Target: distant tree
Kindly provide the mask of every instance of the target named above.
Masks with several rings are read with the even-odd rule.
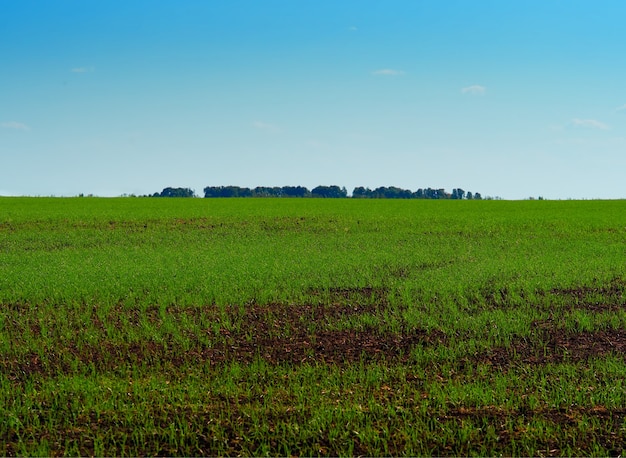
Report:
[[[252,197],[252,192],[249,188],[236,186],[214,186],[210,187],[204,187],[204,198],[212,198],[221,197],[225,198],[234,197]]]
[[[239,192],[237,188],[233,186],[223,186],[225,187],[221,187],[220,193],[220,197],[228,198],[233,197],[238,197]]]
[[[282,195],[286,197],[307,197],[311,195],[311,193],[306,187],[298,186],[284,186],[282,189]]]
[[[283,197],[283,189],[280,187],[273,187],[271,188],[272,192],[272,196],[275,197]]]
[[[152,197],[195,197],[195,191],[189,188],[178,188],[168,187],[164,188],[160,194],[155,193]]]
[[[273,194],[272,188],[266,187],[259,187],[261,186],[254,188],[252,191],[252,196],[255,197],[271,197]]]
[[[252,193],[251,189],[246,187],[232,186],[233,191],[236,193],[236,197],[252,197]]]
[[[370,198],[376,198],[376,199],[380,198],[384,198],[387,191],[387,187],[378,187],[374,189],[373,189],[370,194]]]
[[[203,191],[204,191],[204,196],[205,198],[209,198],[220,197],[220,187],[212,186],[208,187],[205,187]]]
[[[387,191],[391,193],[390,198],[409,199],[412,197],[412,192],[409,190],[396,187],[389,187]]]
[[[428,199],[435,199],[436,197],[436,191],[431,188],[428,188],[423,190],[423,198]]]
[[[349,196],[345,187],[320,185],[309,191],[306,187],[300,186],[266,187],[257,187],[253,189],[236,186],[210,186],[204,188],[204,197],[208,198],[223,197],[307,197],[330,198],[345,198]],[[454,188],[451,194],[442,188],[435,189],[429,188],[424,189],[420,188],[413,192],[409,190],[393,186],[388,187],[382,186],[373,190],[360,186],[354,188],[351,198],[417,199],[467,199],[478,200],[483,199],[480,193],[465,192],[462,188]],[[165,188],[162,193],[155,193],[154,197],[195,197],[194,191],[187,188]]]
[[[318,186],[311,191],[311,195],[314,197],[325,198],[342,198],[347,197],[347,191],[345,187],[341,188],[338,186],[332,185],[334,186]]]
[[[392,192],[389,192],[387,187],[377,187],[379,188],[375,188],[372,192],[372,197],[377,198],[385,198],[390,196]]]
[[[326,198],[330,196],[330,191],[328,186],[321,186],[321,185],[312,189],[311,194],[312,192],[312,197],[320,198]]]
[[[376,198],[399,199],[408,199],[413,197],[413,193],[409,190],[407,190],[393,186],[389,187],[380,187],[371,192],[371,196]]]
[[[369,188],[359,187],[355,187],[352,193],[352,198],[370,198],[372,193],[372,192]]]
[[[252,190],[252,197],[283,197],[283,189],[279,187],[257,187]]]
[[[465,191],[459,188],[457,188],[452,190],[451,199],[459,200],[464,198],[465,194]]]

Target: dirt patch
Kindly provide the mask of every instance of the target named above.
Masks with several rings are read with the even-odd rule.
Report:
[[[623,433],[623,424],[626,419],[626,409],[622,408],[609,409],[603,406],[564,408],[538,409],[531,410],[522,405],[519,409],[507,410],[495,406],[491,407],[467,408],[463,407],[450,409],[436,417],[443,422],[456,422],[461,423],[469,419],[479,424],[492,424],[496,440],[500,448],[505,449],[513,443],[523,441],[524,436],[528,431],[527,425],[535,420],[543,420],[550,424],[557,425],[569,429],[576,429],[578,424],[582,421],[586,423],[594,423],[595,427],[581,431],[576,444],[570,441],[567,445],[578,449],[585,456],[588,444],[600,445],[607,450],[610,456],[622,456],[624,452]],[[561,456],[569,451],[563,448],[565,444],[560,437],[545,437],[543,441],[538,443],[537,456]]]
[[[575,333],[552,328],[540,330],[537,335],[530,338],[516,338],[508,347],[497,347],[475,357],[478,362],[487,363],[501,368],[505,368],[518,364],[541,364],[584,361],[593,358],[605,357],[611,355],[623,357],[626,355],[626,330],[607,330]]]
[[[381,287],[338,287],[334,288],[315,288],[308,291],[309,303],[297,304],[271,303],[224,307],[213,305],[183,307],[179,306],[133,308],[119,304],[105,311],[90,306],[90,324],[100,336],[95,343],[67,341],[60,337],[53,347],[26,354],[0,354],[0,369],[14,378],[22,378],[33,373],[75,372],[79,368],[87,367],[97,371],[120,370],[136,365],[147,364],[160,367],[177,367],[198,364],[220,365],[235,361],[247,363],[259,358],[271,364],[288,364],[319,363],[348,364],[377,361],[406,362],[416,347],[448,345],[450,337],[440,331],[404,327],[401,322],[393,331],[384,325],[385,314],[402,312],[395,305],[391,308],[388,289]],[[583,361],[613,355],[624,357],[626,353],[626,330],[601,330],[590,332],[574,332],[557,327],[555,320],[534,321],[530,336],[513,338],[508,345],[493,348],[460,362],[489,364],[501,370],[521,364],[541,364]],[[618,306],[624,302],[624,283],[616,281],[607,286],[554,290],[549,293],[569,297],[579,306],[591,307],[591,298],[609,299],[604,303]],[[22,306],[14,306],[14,318],[8,317],[5,323],[16,336],[26,333],[36,336],[41,332],[39,321],[18,314]],[[106,336],[111,327],[122,330],[132,327],[141,327],[147,323],[156,331],[140,342],[127,342],[123,334],[114,340],[108,340]],[[178,332],[171,334],[159,331],[165,319]],[[508,292],[503,290],[492,301],[494,305],[506,300]],[[83,322],[76,317],[76,326]]]
[[[566,307],[577,309],[583,309],[597,312],[608,311],[612,311],[626,308],[626,282],[620,279],[615,279],[607,285],[595,286],[583,286],[568,288],[555,288],[549,291],[550,295],[562,297],[566,298]]]
[[[320,363],[347,364],[376,361],[407,361],[416,346],[445,345],[447,338],[442,332],[419,329],[401,329],[395,333],[365,325],[354,328],[337,326],[340,320],[365,314],[374,315],[385,313],[387,306],[382,297],[386,291],[373,288],[361,289],[340,288],[331,290],[332,303],[308,304],[251,304],[241,307],[171,307],[163,308],[151,307],[142,310],[130,309],[120,306],[112,307],[105,315],[92,308],[90,324],[104,335],[107,327],[141,326],[143,320],[158,327],[166,314],[168,320],[183,323],[190,319],[196,323],[205,323],[200,331],[181,330],[184,340],[164,333],[136,342],[113,341],[102,338],[95,344],[62,340],[53,347],[21,355],[0,355],[0,369],[18,379],[37,373],[50,374],[72,372],[77,370],[116,371],[139,365],[147,365],[167,368],[198,364],[220,365],[235,361],[247,364],[259,358],[271,364],[285,364]],[[228,317],[229,326],[219,322]],[[30,322],[28,328],[34,328],[37,322]]]
[[[409,359],[412,349],[417,346],[436,345],[446,339],[442,334],[423,331],[418,331],[404,335],[381,335],[371,330],[362,332],[348,331],[321,331],[314,334],[300,333],[287,338],[269,337],[264,334],[228,335],[226,341],[210,347],[196,343],[185,349],[179,343],[149,341],[138,343],[115,343],[104,342],[97,346],[68,344],[64,347],[46,349],[45,356],[33,352],[18,358],[0,358],[0,369],[14,380],[36,373],[47,374],[74,372],[76,367],[91,368],[96,371],[115,371],[142,365],[165,367],[177,367],[195,364],[206,364],[217,365],[235,361],[247,364],[259,358],[271,364],[287,364],[318,363],[344,364],[385,360],[401,362]]]
[[[258,336],[250,341],[235,342],[231,345],[224,345],[200,350],[198,357],[213,362],[221,362],[227,360],[237,360],[243,362],[249,362],[259,357],[273,364],[288,363],[320,362],[337,364],[386,360],[402,361],[408,359],[412,349],[419,345],[432,345],[443,340],[443,336],[423,331],[417,331],[408,335],[382,335],[373,331],[347,331],[321,331],[311,335],[301,333],[287,339]]]
[[[311,304],[293,305],[277,304],[245,306],[240,312],[238,331],[219,330],[223,338],[210,348],[198,346],[192,350],[200,360],[220,363],[230,360],[249,362],[259,357],[273,364],[313,362],[335,363],[339,364],[378,360],[406,360],[416,345],[437,345],[445,342],[446,337],[442,332],[417,329],[399,333],[382,332],[374,328],[334,330],[327,326],[347,317],[384,312],[387,306],[386,298],[387,290],[379,288],[334,288],[324,293],[330,294],[331,304]]]

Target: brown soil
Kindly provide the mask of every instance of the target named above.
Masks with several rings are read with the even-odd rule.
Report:
[[[596,406],[588,408],[577,406],[568,409],[560,408],[529,410],[523,406],[514,411],[502,409],[495,407],[468,408],[462,407],[448,410],[438,418],[443,422],[455,421],[460,423],[468,419],[481,423],[493,424],[498,443],[503,448],[515,442],[520,441],[527,432],[527,424],[533,420],[541,419],[553,424],[575,428],[583,417],[586,422],[595,422],[595,428],[581,434],[577,439],[579,449],[584,450],[587,444],[594,443],[603,447],[609,452],[609,456],[622,456],[624,450],[623,433],[623,423],[626,419],[626,409],[622,408],[608,409],[603,406]],[[561,456],[567,452],[566,445],[572,446],[571,440],[563,442],[562,437],[546,438],[544,443],[539,445],[538,456]],[[503,427],[507,424],[516,426],[512,427]]]
[[[72,362],[79,361],[81,367],[94,367],[97,371],[118,370],[137,365],[181,366],[206,363],[214,365],[230,362],[250,363],[259,357],[271,364],[331,363],[340,364],[386,360],[407,361],[411,351],[416,346],[441,343],[445,338],[441,333],[417,331],[404,335],[381,335],[372,330],[358,331],[351,330],[331,331],[321,331],[311,334],[301,332],[287,337],[267,337],[262,325],[256,331],[246,335],[226,334],[226,343],[219,343],[212,347],[197,345],[185,350],[179,344],[152,341],[128,344],[104,343],[98,346],[83,345],[79,348],[72,344],[56,349],[48,349],[43,357],[36,353],[25,355],[19,359],[0,359],[0,368],[15,379],[35,373],[54,373],[71,371]]]
[[[556,288],[549,291],[549,294],[566,298],[566,307],[578,309],[583,309],[597,312],[606,311],[612,311],[626,308],[626,283],[622,280],[616,279],[607,285],[597,286],[584,286],[569,288]]]
[[[368,314],[382,318],[384,313],[399,313],[389,308],[388,290],[381,288],[350,288],[314,289],[307,291],[313,299],[319,298],[317,304],[278,304],[260,305],[252,303],[245,306],[220,309],[215,306],[152,308],[141,310],[130,310],[122,306],[116,307],[102,318],[93,307],[91,322],[99,329],[104,330],[106,321],[117,326],[140,325],[143,319],[158,327],[164,313],[175,318],[208,323],[201,335],[185,334],[188,342],[184,344],[174,338],[136,342],[103,342],[93,345],[62,342],[56,347],[25,355],[0,355],[0,370],[17,379],[32,373],[53,373],[71,371],[72,363],[80,362],[79,367],[92,367],[95,371],[120,370],[139,364],[174,367],[198,364],[218,365],[234,361],[248,363],[260,358],[271,364],[287,364],[318,363],[345,364],[376,361],[407,362],[415,347],[449,345],[453,338],[437,330],[413,329],[398,329],[394,332],[365,327],[337,326],[337,321],[357,315]],[[534,322],[531,336],[513,339],[507,346],[497,347],[467,358],[468,363],[484,363],[502,369],[521,364],[540,364],[582,361],[609,355],[624,357],[626,353],[626,330],[583,332],[572,332],[559,328],[553,320]],[[584,306],[590,306],[588,298],[604,295],[613,307],[623,302],[623,284],[614,283],[607,287],[554,290],[551,294],[566,295]],[[15,327],[16,336],[26,325],[30,333],[37,333],[40,325],[35,321],[20,321]],[[226,316],[233,322],[229,325],[210,326]]]
[[[504,368],[519,364],[541,364],[584,361],[593,358],[605,357],[609,355],[624,357],[626,353],[626,330],[606,330],[591,332],[568,332],[562,329],[546,328],[546,322],[534,323],[539,328],[538,335],[528,338],[516,338],[508,347],[498,347],[477,356],[477,361]]]
[[[152,308],[145,310],[130,310],[124,306],[115,307],[104,317],[93,308],[91,319],[97,329],[104,330],[108,324],[138,326],[145,320],[158,327],[163,318],[162,314],[212,324],[228,315],[237,326],[207,326],[202,336],[188,335],[188,345],[184,347],[179,341],[105,342],[94,345],[60,342],[58,347],[23,355],[0,355],[0,372],[17,381],[30,378],[33,374],[54,375],[73,372],[77,366],[91,368],[98,372],[117,371],[126,372],[139,365],[155,366],[176,373],[179,367],[198,365],[218,366],[232,362],[249,363],[259,358],[270,364],[353,364],[383,361],[398,363],[409,362],[411,352],[417,347],[453,345],[453,337],[436,330],[414,329],[398,329],[396,333],[366,327],[343,329],[336,325],[339,320],[365,314],[381,317],[385,313],[399,313],[390,309],[386,288],[356,288],[312,289],[307,292],[318,303],[300,304],[248,304],[242,307],[219,308],[215,306]],[[514,338],[507,346],[497,347],[467,358],[468,365],[488,364],[500,372],[516,366],[585,361],[612,355],[623,358],[626,354],[626,330],[600,330],[592,332],[574,332],[563,329],[553,320],[533,322],[531,336]],[[513,410],[505,410],[500,407],[450,407],[439,413],[434,411],[437,421],[443,423],[472,421],[493,426],[499,444],[504,448],[521,440],[531,419],[541,419],[576,430],[577,423],[582,418],[595,420],[596,428],[575,439],[580,443],[594,443],[606,448],[610,454],[623,454],[623,426],[626,419],[626,409],[609,409],[599,406],[584,408],[578,406],[568,409],[535,409],[522,405]],[[572,306],[602,312],[624,306],[623,285],[613,284],[607,287],[553,290],[549,294],[568,297]],[[225,425],[223,434],[232,439],[229,445],[231,454],[242,453],[237,434],[240,429]],[[563,444],[547,439],[539,453],[546,456],[566,454]],[[30,333],[39,333],[37,321],[6,322],[16,333],[26,325]],[[320,439],[318,446],[321,454],[333,454],[333,444]],[[442,455],[459,455],[465,450],[442,449],[433,444],[433,450]],[[99,419],[84,418],[85,427],[106,427]],[[489,302],[495,307],[506,298],[506,290]],[[394,449],[390,448],[390,454],[402,454],[402,443],[400,438]],[[368,449],[355,442],[354,454],[367,453]],[[151,454],[174,455],[176,450],[158,449]],[[82,433],[68,431],[67,437],[83,438]],[[91,446],[87,443],[83,454],[93,454]],[[206,451],[215,445],[207,439]],[[211,430],[206,430],[206,437],[211,438]],[[206,425],[211,424],[208,412]],[[245,415],[233,416],[244,419]]]
[[[313,290],[309,292],[313,297],[320,296],[319,304],[272,304],[260,306],[256,304],[220,309],[214,306],[198,307],[171,307],[163,311],[156,307],[145,310],[129,310],[121,306],[113,308],[105,317],[99,316],[94,306],[91,320],[96,329],[105,330],[103,319],[111,322],[116,326],[124,326],[123,316],[127,326],[139,326],[143,319],[158,326],[164,313],[214,323],[227,315],[237,326],[209,326],[201,335],[186,335],[190,343],[185,348],[178,341],[149,340],[138,342],[101,342],[97,345],[82,344],[78,346],[73,342],[62,343],[57,347],[19,357],[0,356],[0,369],[17,379],[33,373],[54,373],[71,371],[72,363],[80,362],[80,367],[93,367],[96,371],[119,370],[139,364],[177,367],[196,364],[217,365],[234,361],[248,364],[259,357],[271,364],[329,363],[340,364],[385,360],[406,361],[416,346],[445,344],[446,336],[441,332],[418,329],[404,330],[397,333],[383,332],[373,328],[345,329],[333,325],[343,318],[364,314],[378,315],[387,308],[387,289],[369,288],[338,288],[327,290]],[[38,322],[29,322],[28,326],[33,333],[38,333]]]

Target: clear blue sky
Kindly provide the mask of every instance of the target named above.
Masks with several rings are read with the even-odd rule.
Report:
[[[0,195],[147,194],[170,186],[191,187],[199,194],[208,185],[270,186],[301,185],[311,188],[321,184],[353,187],[454,188],[510,199],[542,196],[548,198],[626,198],[626,2],[622,0],[461,0],[300,0],[106,0],[0,0]]]

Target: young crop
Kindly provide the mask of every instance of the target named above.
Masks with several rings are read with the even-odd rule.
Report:
[[[0,455],[482,455],[622,454],[625,421],[626,281],[623,259],[626,213],[623,201],[546,202],[287,199],[55,199],[1,198],[0,203],[0,405]]]

